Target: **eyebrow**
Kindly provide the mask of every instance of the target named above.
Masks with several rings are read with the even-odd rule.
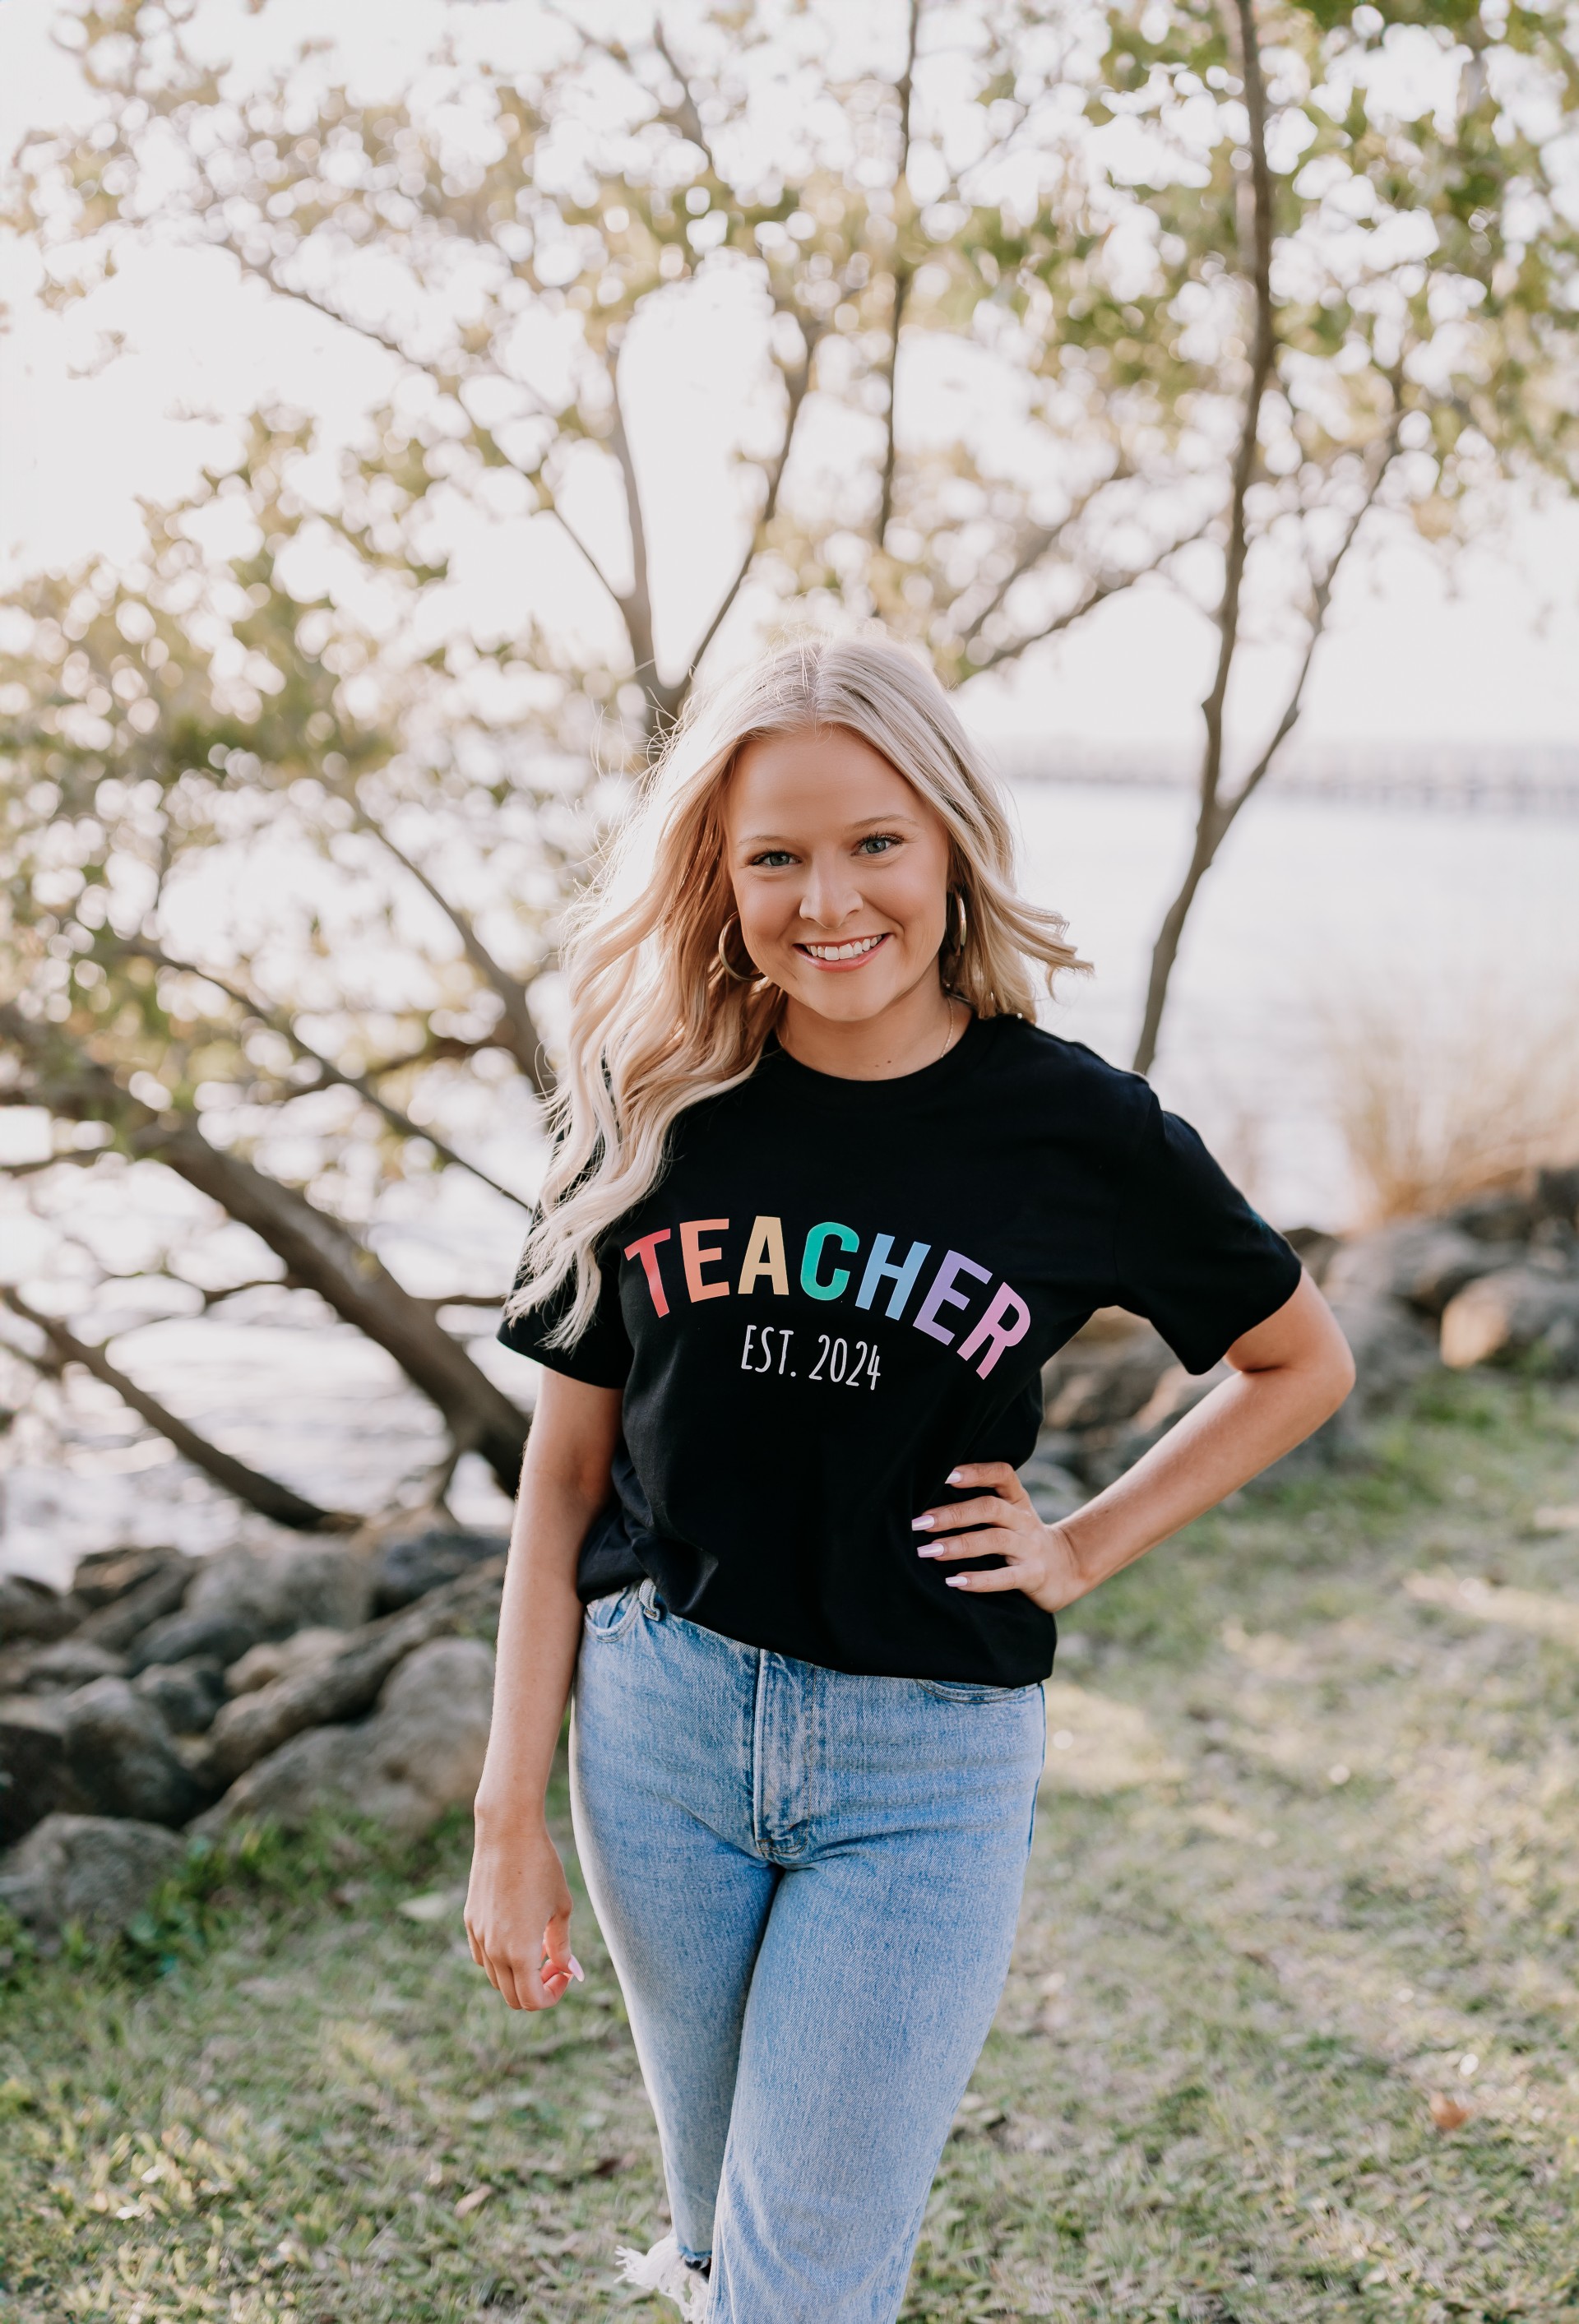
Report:
[[[903,811],[890,815],[878,814],[845,826],[844,836],[850,837],[858,834],[903,825],[919,829],[918,819]],[[769,832],[742,834],[735,844],[743,846],[783,845],[792,844],[786,835]]]

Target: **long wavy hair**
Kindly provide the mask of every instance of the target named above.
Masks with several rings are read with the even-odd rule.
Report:
[[[964,942],[939,955],[947,987],[983,1018],[1003,1014],[1036,1019],[1035,963],[1049,988],[1058,970],[1083,968],[1058,913],[1029,903],[1015,891],[1012,831],[997,786],[931,671],[890,641],[862,637],[799,642],[776,650],[694,704],[671,738],[642,798],[569,916],[562,954],[568,988],[570,1036],[552,1116],[553,1154],[507,1314],[514,1317],[552,1302],[561,1310],[547,1344],[569,1347],[590,1322],[599,1296],[599,1241],[662,1177],[670,1128],[685,1110],[749,1078],[780,1015],[785,996],[767,979],[732,979],[719,963],[719,940],[734,910],[723,814],[725,789],[743,746],[758,737],[839,727],[854,733],[887,759],[940,817],[950,838],[951,885],[964,897]]]

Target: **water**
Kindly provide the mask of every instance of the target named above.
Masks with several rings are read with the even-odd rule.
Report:
[[[1437,1003],[1451,1014],[1488,997],[1519,1025],[1549,1020],[1579,995],[1579,820],[1344,806],[1270,796],[1250,807],[1201,892],[1176,973],[1156,1080],[1166,1102],[1188,1114],[1269,1215],[1279,1222],[1344,1223],[1357,1197],[1331,1107],[1333,1031],[1362,1010],[1397,1008],[1405,1022]],[[258,1293],[215,1323],[153,1322],[119,1342],[118,1360],[155,1394],[235,1452],[328,1506],[372,1510],[400,1480],[414,1499],[443,1449],[436,1417],[382,1352],[303,1302]],[[1067,981],[1048,1025],[1127,1064],[1140,1016],[1151,936],[1187,853],[1190,802],[1176,789],[1023,784],[1017,790],[1029,891],[1064,910],[1095,976]],[[172,1540],[200,1554],[236,1536],[234,1507],[144,1433],[106,1391],[78,1387],[64,1458],[50,1453],[23,1423],[0,1450],[0,1563],[64,1581],[77,1555],[117,1540]],[[452,1176],[423,1195],[402,1189],[381,1229],[380,1251],[417,1290],[475,1289],[509,1278],[522,1231],[520,1213]],[[493,1344],[486,1314],[452,1311],[484,1366],[522,1402],[530,1398],[530,1367]],[[479,1462],[469,1458],[458,1471],[450,1502],[466,1520],[498,1525],[505,1504]]]

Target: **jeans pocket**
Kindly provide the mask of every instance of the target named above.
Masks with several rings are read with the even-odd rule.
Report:
[[[960,1703],[986,1705],[1008,1702],[1024,1697],[1027,1688],[993,1685],[967,1682],[951,1682],[919,1679],[912,1682],[923,1691],[943,1700]]]
[[[630,1584],[621,1591],[591,1601],[584,1611],[584,1630],[588,1637],[602,1641],[617,1639],[628,1631],[640,1609],[641,1597],[640,1585]]]

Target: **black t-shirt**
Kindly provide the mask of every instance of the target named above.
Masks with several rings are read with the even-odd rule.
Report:
[[[679,1118],[662,1180],[600,1246],[603,1287],[596,1319],[569,1351],[543,1349],[552,1312],[540,1309],[501,1328],[504,1343],[572,1378],[624,1391],[614,1499],[584,1544],[577,1583],[586,1599],[649,1575],[671,1610],[736,1640],[837,1670],[1013,1686],[1041,1680],[1051,1669],[1057,1625],[1020,1591],[976,1594],[946,1588],[947,1566],[918,1557],[912,1516],[965,1494],[944,1480],[960,1462],[1025,1462],[1041,1425],[1041,1367],[1099,1306],[1116,1304],[1151,1320],[1188,1370],[1200,1374],[1290,1296],[1300,1277],[1297,1257],[1233,1187],[1187,1124],[1163,1111],[1145,1082],[1016,1018],[978,1019],[939,1062],[897,1080],[850,1081],[811,1071],[771,1044],[750,1080]]]

